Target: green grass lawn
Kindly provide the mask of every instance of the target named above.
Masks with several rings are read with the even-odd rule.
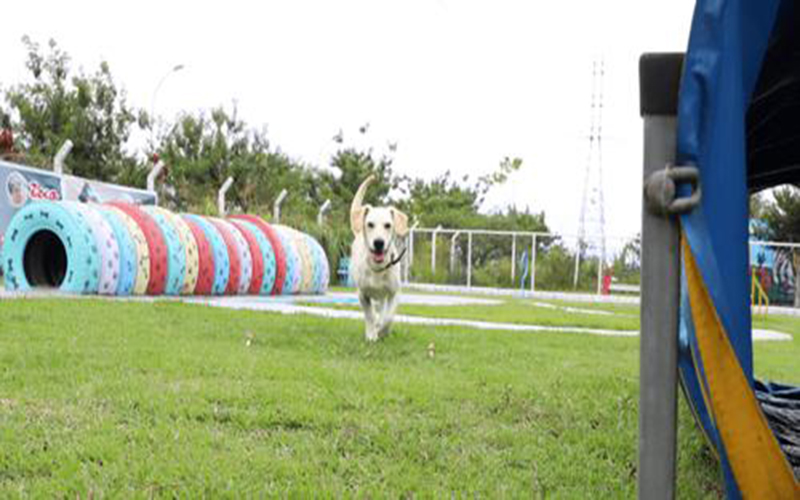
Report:
[[[0,302],[0,496],[199,497],[274,495],[302,497],[321,492],[334,496],[421,497],[473,494],[483,497],[629,498],[635,495],[637,435],[638,339],[397,325],[396,334],[375,346],[363,342],[363,326],[355,321],[234,311],[168,302],[150,304],[83,300],[39,300]],[[681,403],[678,494],[682,498],[716,498],[722,493],[718,470],[685,406]],[[800,383],[800,341],[756,345],[757,361],[764,371],[787,382]],[[493,320],[524,313],[522,304],[511,304]],[[777,327],[792,329],[799,321],[771,318]],[[618,318],[592,317],[606,327],[617,325]]]

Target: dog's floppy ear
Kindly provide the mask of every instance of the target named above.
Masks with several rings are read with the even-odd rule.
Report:
[[[369,205],[365,205],[351,211],[351,227],[354,234],[359,235],[363,230],[364,222],[367,215],[372,206]]]
[[[408,232],[408,219],[407,215],[393,207],[389,210],[391,210],[393,220],[395,228],[395,233],[399,236],[404,237]]]

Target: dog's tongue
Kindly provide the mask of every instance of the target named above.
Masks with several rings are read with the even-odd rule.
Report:
[[[379,253],[377,252],[373,254],[373,257],[377,264],[378,263],[383,263],[384,259],[384,253],[382,252]]]

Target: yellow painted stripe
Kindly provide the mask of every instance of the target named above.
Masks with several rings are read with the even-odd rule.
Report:
[[[690,301],[697,339],[708,385],[710,399],[717,426],[742,496],[747,499],[800,499],[800,485],[795,478],[791,469],[764,417],[724,330],[684,235],[682,241]]]

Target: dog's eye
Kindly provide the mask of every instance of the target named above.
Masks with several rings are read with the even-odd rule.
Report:
[[[388,230],[391,228],[391,224],[389,223],[385,223],[384,226],[385,229]]]
[[[375,227],[375,226],[374,222],[369,222],[367,225],[369,229],[374,229]]]

